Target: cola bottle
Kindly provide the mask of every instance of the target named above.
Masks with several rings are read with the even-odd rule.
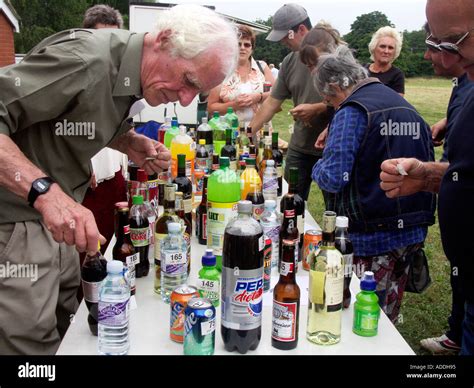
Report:
[[[87,318],[90,330],[93,335],[97,336],[98,332],[98,310],[99,290],[99,286],[102,281],[107,275],[107,269],[106,271],[107,261],[101,254],[100,249],[100,243],[98,243],[98,249],[96,253],[92,254],[87,253],[81,268],[81,277],[84,297],[89,313]]]
[[[262,228],[258,222],[252,218],[252,202],[244,200],[238,202],[238,216],[229,222],[225,230],[222,260],[222,290],[221,294],[222,306],[221,332],[226,351],[237,351],[242,354],[250,350],[255,350],[260,342],[261,336],[262,311],[263,305],[263,278],[264,262],[263,258],[264,240]]]
[[[130,237],[136,252],[139,253],[139,261],[135,266],[135,271],[136,279],[148,275],[150,267],[148,256],[150,241],[150,235],[149,222],[146,216],[146,208],[144,204],[143,196],[139,195],[133,197],[133,205],[130,211]]]

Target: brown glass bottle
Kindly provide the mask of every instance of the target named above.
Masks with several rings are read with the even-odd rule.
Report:
[[[176,189],[174,184],[166,184],[164,190],[164,196],[163,200],[164,212],[155,224],[155,250],[154,254],[155,274],[154,288],[155,292],[161,295],[161,264],[160,259],[161,251],[160,251],[162,240],[168,235],[168,228],[167,224],[170,222],[180,222],[180,218],[176,215],[175,208],[175,191]]]
[[[282,246],[282,257],[279,271],[280,275],[279,280],[274,289],[273,296],[272,338],[272,346],[278,349],[284,350],[288,350],[296,348],[298,341],[299,318],[300,304],[300,289],[296,282],[296,270],[298,263],[295,259],[296,255],[295,252],[297,245],[295,240],[284,240]]]
[[[178,154],[178,172],[176,177],[173,182],[178,185],[177,191],[183,192],[183,196],[185,211],[185,216],[189,221],[192,226],[192,218],[193,188],[191,180],[186,176],[186,156],[183,154]]]
[[[117,208],[118,226],[116,233],[116,242],[112,251],[112,256],[114,260],[118,260],[124,263],[124,267],[128,269],[128,278],[130,283],[131,295],[134,295],[136,291],[135,278],[135,264],[139,262],[139,255],[137,254],[130,237],[129,212],[129,207],[123,207],[118,209]]]
[[[190,272],[191,258],[191,237],[192,229],[191,224],[185,216],[184,204],[183,199],[183,193],[179,191],[175,193],[175,204],[176,208],[175,208],[177,216],[180,218],[180,223],[182,226],[182,231],[183,237],[186,242],[187,246],[187,252],[188,272],[188,276]]]
[[[283,181],[282,183],[283,176],[283,155],[281,151],[279,150],[278,145],[278,132],[273,132],[272,135],[272,147],[273,159],[275,162],[275,168],[277,169],[278,179],[278,188],[277,195],[279,198],[282,194]]]
[[[283,214],[283,222],[280,231],[279,254],[279,267],[281,263],[283,240],[295,241],[296,247],[295,249],[296,261],[298,261],[299,240],[300,236],[297,224],[297,205],[294,190],[290,190],[281,200],[281,207]],[[294,187],[295,180],[297,180],[297,170],[290,169],[290,187]]]
[[[207,212],[208,208],[207,199],[207,186],[209,175],[205,175],[203,179],[204,179],[203,184],[203,193],[200,205],[198,207],[196,210],[196,235],[200,245],[207,245]]]

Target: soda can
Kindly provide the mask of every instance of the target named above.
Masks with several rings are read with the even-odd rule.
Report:
[[[171,314],[170,315],[170,337],[174,342],[184,343],[184,332],[185,310],[190,299],[201,296],[200,295],[196,287],[192,286],[185,285],[181,285],[175,289],[172,293],[170,297]]]
[[[265,82],[263,86],[263,91],[265,92],[269,92],[271,90],[272,84],[271,82]]]
[[[271,268],[272,260],[272,240],[269,238],[265,238],[264,255],[264,292],[266,292],[270,290],[271,284],[271,272],[272,266]]]
[[[205,298],[191,298],[188,302],[185,312],[185,318],[184,329],[185,333],[184,342],[184,355],[213,355],[215,346],[216,312],[214,307],[209,299]]]
[[[319,230],[309,230],[305,232],[304,236],[303,253],[303,257],[302,261],[303,269],[309,271],[310,267],[310,263],[307,260],[311,252],[315,251],[316,255],[318,250],[319,250],[322,238],[322,232]]]
[[[204,179],[203,180],[205,173],[203,170],[197,169],[195,171],[196,189],[194,194],[197,196],[202,196],[203,187]]]

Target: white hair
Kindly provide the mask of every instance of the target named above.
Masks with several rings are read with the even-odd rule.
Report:
[[[355,85],[360,81],[367,78],[367,70],[357,62],[349,48],[344,45],[339,45],[334,53],[324,54],[319,57],[317,66],[314,72],[313,80],[315,86],[319,93],[328,96],[336,95],[332,87],[339,86],[343,91]]]
[[[373,34],[370,42],[368,46],[371,57],[370,57],[372,61],[375,61],[374,55],[373,55],[376,48],[380,39],[387,37],[393,38],[395,41],[395,53],[393,61],[399,57],[402,47],[403,42],[403,38],[401,34],[392,27],[388,26],[385,26],[380,28]]]
[[[222,71],[227,76],[233,72],[237,64],[239,52],[238,48],[237,29],[234,25],[210,9],[202,6],[186,4],[175,6],[160,13],[156,26],[156,34],[167,30],[171,31],[170,39],[171,47],[170,52],[172,56],[187,59],[192,59],[199,55],[210,51],[218,54],[222,64]]]

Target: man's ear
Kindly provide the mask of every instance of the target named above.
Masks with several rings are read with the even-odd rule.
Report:
[[[164,50],[168,48],[171,44],[170,38],[173,32],[169,29],[166,30],[160,31],[156,37],[154,43],[154,49],[155,51]]]

